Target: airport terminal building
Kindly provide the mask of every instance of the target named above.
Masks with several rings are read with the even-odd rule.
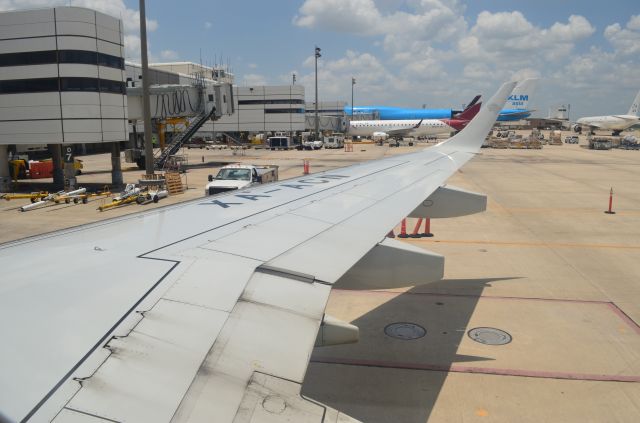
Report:
[[[305,130],[305,96],[304,87],[299,85],[263,86],[233,87],[234,113],[229,116],[223,116],[219,120],[207,122],[200,130],[199,134],[226,133],[234,133],[251,132],[255,133],[278,132],[296,132]]]
[[[0,14],[0,65],[2,69],[0,76],[0,144],[49,144],[118,142],[128,140],[127,109],[124,70],[124,39],[120,20],[90,9],[63,7],[52,9],[12,12]]]

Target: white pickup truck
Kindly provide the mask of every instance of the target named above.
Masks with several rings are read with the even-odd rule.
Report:
[[[205,195],[212,195],[227,191],[242,189],[252,185],[278,181],[278,166],[274,165],[264,166],[259,166],[243,164],[231,164],[221,168],[216,176],[210,175],[208,178],[209,182],[205,188]]]
[[[307,140],[302,143],[303,148],[306,150],[318,150],[322,148],[324,144],[322,140]]]

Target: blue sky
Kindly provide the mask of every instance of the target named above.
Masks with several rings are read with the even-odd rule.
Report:
[[[472,1],[442,0],[302,0],[248,1],[193,0],[179,4],[172,0],[147,1],[151,61],[183,60],[208,63],[224,61],[230,65],[239,85],[290,83],[292,71],[297,74],[298,83],[305,85],[308,99],[313,97],[313,50],[315,45],[321,46],[323,56],[319,63],[319,90],[321,100],[350,100],[350,76],[357,77],[355,105],[374,104],[414,107],[457,107],[479,93],[490,96],[500,83],[511,78],[534,76],[542,78],[533,105],[538,116],[545,116],[551,104],[571,103],[572,119],[589,114],[625,113],[640,87],[640,2],[633,0],[605,2],[552,0],[527,1],[485,0]],[[123,18],[127,32],[127,52],[132,60],[139,55],[136,20],[137,0],[0,0],[0,9],[43,7],[54,4],[70,4],[95,8]]]

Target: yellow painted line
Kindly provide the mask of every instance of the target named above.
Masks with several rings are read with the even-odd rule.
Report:
[[[555,243],[533,242],[518,242],[496,241],[472,240],[443,240],[421,239],[411,239],[411,242],[455,244],[464,244],[469,245],[473,244],[502,246],[523,247],[548,247],[571,248],[580,248],[623,249],[640,250],[640,245],[605,244],[577,243]]]

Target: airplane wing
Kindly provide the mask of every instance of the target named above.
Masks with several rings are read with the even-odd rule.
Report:
[[[385,131],[386,134],[393,137],[407,136],[411,136],[414,130],[420,127],[424,119],[421,119],[417,124],[409,128],[395,129]]]
[[[602,129],[602,125],[600,123],[596,122],[590,122],[592,123],[584,124],[577,124],[579,125],[591,129],[589,130]]]
[[[0,245],[0,269],[4,270],[0,291],[0,393],[0,421],[111,422],[215,421],[224,422],[339,422],[355,421],[335,410],[300,396],[300,390],[314,343],[353,341],[353,326],[336,324],[323,315],[332,286],[373,250],[418,255],[427,253],[387,243],[385,233],[434,194],[447,196],[441,185],[477,152],[515,83],[504,84],[474,120],[453,138],[426,150],[174,205]]]

